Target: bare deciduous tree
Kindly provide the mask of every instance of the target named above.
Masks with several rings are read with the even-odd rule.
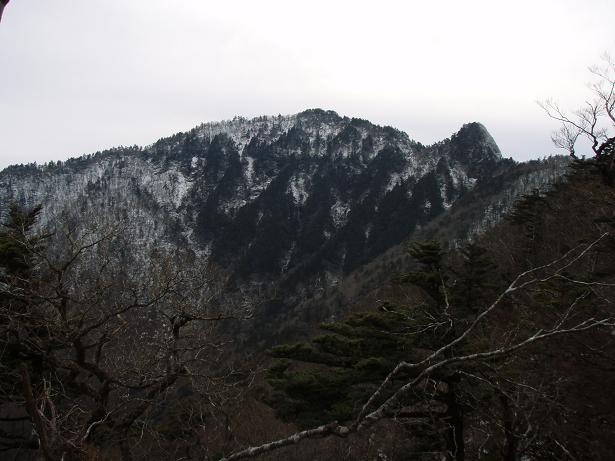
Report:
[[[595,264],[596,251],[603,245],[613,244],[610,232],[604,232],[593,241],[579,245],[552,261],[519,273],[493,301],[479,311],[471,323],[452,339],[417,362],[400,362],[389,374],[365,403],[354,421],[345,425],[336,421],[296,433],[278,440],[241,450],[224,458],[228,461],[254,457],[307,439],[333,436],[344,437],[364,431],[383,419],[403,417],[408,408],[407,397],[422,396],[410,413],[415,419],[421,400],[427,418],[442,411],[433,407],[435,401],[430,397],[440,385],[440,373],[464,373],[468,379],[479,381],[495,388],[500,397],[503,417],[498,416],[508,441],[503,454],[504,459],[517,459],[523,449],[522,445],[534,436],[529,432],[522,438],[520,431],[532,429],[520,427],[514,414],[522,409],[518,394],[511,394],[502,383],[507,380],[516,388],[534,396],[534,400],[525,400],[526,417],[530,417],[531,407],[547,395],[544,390],[523,382],[513,384],[505,373],[468,373],[463,366],[470,364],[479,369],[490,370],[500,361],[521,354],[542,343],[601,329],[609,331],[615,326],[615,317],[612,312],[614,280],[596,279],[572,276],[571,273],[587,273],[587,268]],[[554,283],[563,286],[569,295],[557,297],[562,305],[556,311],[535,312],[535,317],[530,324],[523,326],[516,321],[504,326],[489,344],[479,344],[474,352],[456,353],[456,347],[470,337],[500,310],[507,308],[521,309],[533,299],[554,295]],[[553,440],[566,452],[565,441]],[[405,382],[399,383],[399,376],[409,376]]]
[[[549,100],[539,103],[551,118],[561,122],[561,128],[554,133],[552,138],[555,145],[567,151],[574,159],[578,158],[577,146],[582,138],[590,142],[593,157],[607,178],[612,182],[615,176],[615,61],[606,53],[603,58],[604,64],[600,66],[595,66],[589,69],[598,79],[589,86],[593,94],[593,99],[586,101],[582,107],[571,113],[564,110],[553,100]]]
[[[61,222],[44,242],[27,235],[33,229],[18,226],[3,235],[3,241],[13,245],[27,264],[27,270],[3,274],[0,290],[1,375],[0,416],[30,420],[33,431],[32,435],[16,432],[0,433],[0,449],[38,448],[48,461],[87,459],[106,447],[119,446],[123,460],[132,460],[131,446],[137,426],[144,430],[151,409],[183,387],[207,400],[224,391],[225,386],[244,377],[222,364],[226,349],[223,335],[216,334],[215,325],[224,320],[249,317],[250,311],[248,304],[222,305],[218,299],[222,275],[197,258],[176,248],[160,248],[148,255],[130,242],[123,225],[86,229],[77,223]]]

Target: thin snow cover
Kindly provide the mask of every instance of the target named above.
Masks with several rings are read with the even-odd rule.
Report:
[[[372,137],[373,148],[369,152],[366,160],[369,161],[376,157],[386,146],[390,144],[390,140],[386,139],[381,127],[377,126],[371,126],[370,128],[358,127],[354,127],[359,133],[363,142],[370,134]],[[320,129],[320,136],[328,139],[332,139],[337,136],[348,125],[346,120],[334,125],[330,124],[324,124]],[[335,152],[333,152],[333,156],[339,158],[348,158],[356,152],[353,149],[352,145],[341,144]],[[397,141],[395,144],[404,151],[406,146],[401,146]]]
[[[201,245],[202,251],[200,252],[200,256],[207,258],[211,257],[211,255],[213,252],[213,244],[211,241]]]
[[[542,169],[525,174],[516,180],[514,184],[503,192],[492,198],[490,203],[486,206],[481,219],[476,221],[468,235],[480,235],[500,221],[502,217],[511,209],[518,198],[535,190],[544,192],[550,189],[554,183],[561,179],[567,170],[567,159],[563,161],[557,158],[547,159],[549,166],[547,169]]]
[[[179,169],[176,165],[174,165],[166,171],[158,172],[149,172],[136,176],[136,178],[142,188],[152,194],[157,200],[162,205],[172,209],[177,209],[181,204],[191,187],[191,182]]]
[[[237,210],[238,210],[247,204],[246,200],[242,198],[237,198],[225,201],[220,204],[219,208],[225,215],[230,216],[234,216]]]
[[[385,192],[389,192],[395,188],[396,186],[401,184],[404,180],[401,174],[397,172],[393,172],[390,177],[387,185],[385,188]]]
[[[340,277],[333,273],[329,271],[325,271],[325,275],[324,275],[326,286],[330,287],[334,287],[338,285],[340,281]]]
[[[171,188],[171,201],[176,208],[180,206],[184,198],[187,194],[190,189],[191,185],[190,181],[182,174],[178,172],[174,176],[174,181]]]
[[[244,158],[246,162],[246,167],[244,172],[244,176],[248,187],[251,187],[253,183],[254,173],[254,163],[255,159],[249,156],[245,156]]]
[[[430,210],[432,206],[431,201],[427,200],[426,200],[424,206],[425,211],[429,211]]]
[[[350,207],[345,203],[338,198],[331,208],[330,214],[335,228],[338,229],[345,225],[348,219],[348,215],[350,211]]]
[[[345,159],[349,157],[353,154],[353,151],[351,147],[345,145],[341,145],[337,150],[333,152],[333,156],[336,158],[341,158]]]
[[[366,227],[364,231],[365,239],[366,241],[369,240],[369,237],[371,233],[373,227],[372,223],[369,223]]]
[[[348,120],[341,118],[337,122],[317,120],[307,120],[303,119],[296,125],[307,135],[310,148],[309,152],[309,156],[320,157],[327,155],[327,147],[328,143],[338,136],[342,130],[348,126]],[[352,149],[346,146],[340,146],[333,154],[334,157],[339,157],[346,158],[352,154]]]
[[[192,157],[191,160],[191,168],[193,169],[197,167],[199,163],[199,158],[197,157]]]
[[[449,170],[452,182],[452,186],[455,191],[459,191],[462,187],[466,189],[471,190],[474,186],[477,180],[476,178],[469,178],[464,170],[460,168],[452,167]],[[443,205],[445,209],[449,209],[453,204],[454,199],[450,203],[447,199],[447,195],[448,189],[446,182],[442,181],[440,184],[440,195],[442,199]]]
[[[287,192],[292,195],[295,204],[300,206],[304,205],[309,195],[307,191],[306,182],[308,179],[304,173],[299,173],[292,176],[289,182]]]
[[[334,158],[339,158],[346,159],[350,157],[354,154],[354,152],[352,144],[348,144],[342,143],[344,144],[340,144],[336,150],[332,152]]]
[[[410,146],[400,146],[403,153],[407,161],[406,166],[400,171],[392,173],[385,188],[385,192],[387,193],[394,189],[397,185],[401,185],[410,178],[419,179],[435,167],[436,161],[434,158],[417,156]]]
[[[194,230],[192,227],[186,226],[181,232],[189,246],[194,252],[198,257],[203,258],[203,262],[207,262],[211,254],[211,242],[210,242],[203,246],[199,245],[195,236]]]
[[[452,205],[452,202],[447,201],[447,189],[448,191],[447,185],[445,181],[440,181],[439,190],[440,188],[440,196],[442,200],[443,206],[445,209],[449,209]]]
[[[22,178],[15,184],[11,181],[3,185],[1,193],[28,206],[38,203],[44,204],[39,225],[42,229],[62,221],[64,215],[77,217],[95,231],[106,229],[124,220],[132,225],[123,230],[129,241],[146,249],[154,245],[165,247],[171,244],[165,239],[170,226],[182,221],[178,208],[190,187],[189,181],[174,164],[162,172],[157,164],[139,156],[124,156],[120,158],[105,158],[93,159],[84,167],[76,169],[68,165],[61,165],[56,170]]]
[[[296,247],[296,241],[293,241],[291,245],[291,246],[282,259],[282,265],[281,263],[282,272],[286,272],[288,269],[294,252]]]
[[[248,188],[248,194],[247,198],[250,202],[257,198],[264,190],[266,190],[269,185],[272,181],[274,177],[264,177],[260,182],[254,181]]]
[[[265,176],[256,177],[255,172],[255,167],[254,169],[255,158],[246,155],[242,157],[241,161],[243,169],[243,175],[245,183],[246,197],[246,202],[251,202],[259,196],[269,185],[273,179],[273,176],[269,177]]]
[[[476,178],[472,178],[468,177],[466,173],[463,169],[455,167],[451,167],[450,172],[453,184],[456,189],[462,185],[469,189],[473,188],[477,180]]]
[[[318,124],[302,124],[301,129],[308,135],[311,146],[315,144],[318,139],[322,141],[328,141],[332,139],[339,134],[340,131],[344,128],[345,124],[343,123],[334,124],[330,123],[323,123],[319,122]]]
[[[382,131],[382,127],[375,125],[371,126],[367,128],[362,126],[357,128],[361,136],[361,140],[365,141],[370,135],[372,139],[372,148],[367,152],[367,157],[363,158],[368,162],[377,156],[386,146],[390,144],[385,137]],[[403,149],[404,150],[401,146],[397,146]]]
[[[265,139],[269,142],[273,142],[289,130],[296,123],[296,115],[288,115],[280,116],[264,116],[248,119],[241,117],[236,117],[231,120],[205,123],[196,128],[196,132],[199,137],[213,139],[216,135],[223,134],[227,135],[234,143],[241,157],[245,148],[253,138],[261,139]]]

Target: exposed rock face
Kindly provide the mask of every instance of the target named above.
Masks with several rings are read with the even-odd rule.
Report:
[[[407,237],[453,206],[461,198],[505,163],[494,140],[480,123],[468,123],[449,139],[427,147],[410,139],[405,133],[389,127],[376,126],[365,120],[342,117],[331,111],[311,110],[290,116],[264,117],[206,124],[158,141],[147,148],[120,148],[42,167],[12,166],[0,173],[0,208],[13,200],[27,205],[44,204],[43,224],[52,225],[59,215],[68,214],[84,222],[110,223],[124,220],[133,239],[148,249],[172,243],[191,248],[235,273],[238,280],[276,281],[292,291],[297,284],[328,285]]]

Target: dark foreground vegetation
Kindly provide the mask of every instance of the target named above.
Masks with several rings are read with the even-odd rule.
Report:
[[[254,301],[220,296],[229,274],[205,263],[196,255],[165,244],[145,253],[118,227],[83,228],[80,222],[61,217],[50,232],[36,227],[40,208],[26,209],[13,206],[0,234],[0,458],[19,460],[157,460],[258,459],[517,460],[612,460],[611,444],[615,433],[615,268],[615,140],[601,122],[615,123],[615,80],[598,70],[603,82],[595,87],[597,101],[570,118],[552,104],[545,105],[563,125],[555,141],[574,157],[569,175],[550,192],[530,194],[519,201],[510,215],[491,230],[459,246],[433,240],[408,242],[408,264],[388,276],[391,282],[370,293],[373,304],[321,324],[321,333],[303,342],[281,345],[265,351],[237,351],[228,335],[233,323],[250,317]],[[590,160],[579,159],[574,146],[580,137],[589,138],[594,154]]]
[[[214,278],[192,269],[176,269],[194,266],[158,255],[157,265],[134,277],[120,268],[138,264],[114,231],[104,234],[41,234],[33,230],[38,209],[25,211],[14,208],[0,236],[2,259],[2,339],[0,444],[6,459],[204,459],[252,457],[264,452],[267,459],[371,459],[522,459],[609,459],[615,421],[611,391],[615,385],[614,340],[615,265],[614,260],[615,191],[591,161],[574,163],[570,175],[549,194],[527,196],[507,219],[488,233],[459,249],[447,249],[437,240],[408,244],[413,267],[391,276],[393,283],[379,291],[382,302],[372,308],[322,325],[323,333],[306,342],[275,347],[266,377],[235,367],[223,334],[214,330],[225,319],[246,316],[240,305],[222,308],[213,301]],[[278,443],[242,452],[241,446],[258,444],[278,438]],[[110,251],[118,245],[124,252]]]
[[[438,242],[413,243],[408,249],[419,267],[397,277],[397,284],[381,295],[389,298],[374,310],[353,314],[344,320],[323,325],[324,333],[308,342],[276,347],[270,353],[280,359],[269,370],[269,382],[274,390],[269,398],[281,417],[307,428],[337,420],[341,425],[323,428],[323,434],[357,433],[338,443],[352,451],[351,458],[371,459],[382,453],[389,459],[507,459],[610,459],[609,441],[615,429],[611,391],[615,378],[613,355],[615,267],[612,260],[615,192],[588,163],[576,164],[568,181],[546,196],[532,195],[521,201],[506,222],[460,250],[444,252]]]

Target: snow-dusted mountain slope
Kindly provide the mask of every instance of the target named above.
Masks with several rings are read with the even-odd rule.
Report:
[[[148,250],[160,245],[177,244],[201,254],[235,274],[237,280],[275,281],[292,290],[299,285],[336,284],[336,280],[390,248],[453,207],[457,201],[501,169],[515,162],[503,160],[495,142],[481,123],[468,123],[449,139],[425,147],[395,128],[378,126],[364,120],[339,116],[334,112],[315,109],[289,116],[264,117],[203,124],[189,131],[164,138],[147,147],[119,148],[57,163],[9,167],[0,173],[0,215],[12,200],[25,205],[43,204],[42,224],[52,226],[66,214],[83,223],[112,224],[122,221],[131,238]],[[522,177],[510,189],[511,196],[524,192]],[[490,215],[477,218],[476,229],[498,218]],[[496,207],[499,214],[505,207]]]
[[[0,198],[4,204],[14,200],[27,205],[44,204],[43,221],[50,223],[60,214],[68,212],[100,221],[127,220],[135,237],[147,245],[177,239],[223,261],[233,261],[242,273],[281,274],[321,252],[337,270],[348,270],[408,235],[417,224],[423,224],[448,208],[500,159],[498,147],[480,124],[467,124],[452,138],[427,148],[413,141],[403,132],[319,110],[313,110],[290,116],[263,117],[204,124],[190,131],[161,140],[146,148],[121,148],[42,167],[10,167],[0,175]]]

